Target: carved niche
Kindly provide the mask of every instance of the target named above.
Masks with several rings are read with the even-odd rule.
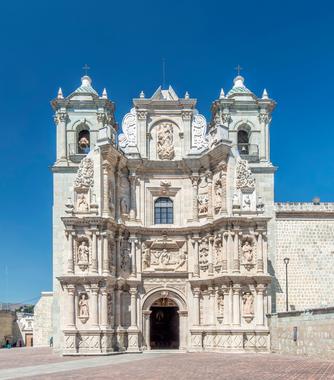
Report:
[[[94,200],[91,204],[91,189],[94,184],[94,169],[93,162],[90,158],[86,157],[81,161],[74,183],[75,197],[75,213],[87,213],[96,207]]]
[[[222,263],[222,255],[223,243],[222,236],[223,235],[219,234],[214,238],[214,261],[216,269],[219,269]]]
[[[242,238],[240,248],[241,265],[243,265],[247,271],[250,271],[255,266],[256,244],[255,240],[252,236],[248,235],[246,235],[246,236]]]
[[[119,135],[119,143],[120,147],[124,149],[128,146],[136,146],[137,144],[137,119],[136,112],[135,108],[132,108],[129,113],[127,113],[124,117],[122,121],[122,131],[124,132]]]
[[[243,317],[247,323],[250,323],[254,317],[254,296],[251,291],[248,290],[244,292],[242,296],[243,306]]]
[[[89,266],[90,260],[90,251],[89,242],[86,236],[79,236],[76,242],[76,262],[78,266],[82,271],[86,270]]]
[[[130,202],[130,197],[129,182],[127,178],[123,173],[120,177],[119,183],[120,193],[120,212],[122,216],[126,216],[129,214]]]
[[[199,150],[202,150],[208,147],[208,142],[206,134],[207,126],[206,120],[205,117],[197,112],[193,115],[192,124],[192,146]]]
[[[82,323],[86,323],[89,318],[89,312],[88,297],[87,293],[82,293],[79,295],[78,308],[78,317],[81,321]]]
[[[208,211],[209,200],[208,189],[208,185],[206,176],[202,176],[199,183],[198,190],[198,214],[201,216],[207,215]]]
[[[173,271],[187,271],[187,253],[185,245],[185,241],[177,241],[166,239],[150,241],[145,241],[142,246],[142,269],[147,272],[150,271],[166,272]]]
[[[243,211],[256,211],[256,200],[255,183],[255,179],[253,174],[249,168],[248,161],[246,160],[238,159],[236,167],[236,191],[233,197],[233,208],[239,208]]]
[[[217,308],[218,320],[221,320],[223,318],[224,312],[224,297],[223,293],[219,293],[217,299]]]
[[[159,159],[164,160],[171,160],[175,157],[174,143],[173,128],[173,124],[169,122],[164,122],[160,124],[159,124],[157,128],[157,152]]]
[[[124,273],[129,273],[131,268],[130,248],[130,244],[128,240],[124,239],[121,243],[120,256],[120,267],[121,271],[126,272]]]
[[[214,210],[217,215],[225,210],[226,210],[226,174],[225,169],[222,169],[214,178]]]
[[[199,252],[199,266],[202,271],[205,272],[208,270],[208,265],[209,247],[209,243],[208,239],[205,238],[200,241]]]

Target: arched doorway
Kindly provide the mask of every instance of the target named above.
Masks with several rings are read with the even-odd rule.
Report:
[[[142,314],[143,312],[142,324],[143,342],[142,340],[143,349],[176,349],[185,350],[187,346],[188,311],[184,295],[180,290],[168,288],[153,289],[147,293],[144,297],[142,305]]]
[[[150,345],[151,349],[179,349],[180,343],[179,312],[178,314],[179,309],[177,305],[173,300],[166,298],[160,298],[153,303],[150,309],[151,313],[150,322]]]

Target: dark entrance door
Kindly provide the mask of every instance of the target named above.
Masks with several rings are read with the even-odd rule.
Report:
[[[152,306],[151,309],[152,312],[150,318],[150,343],[151,349],[179,349],[179,320],[178,307],[160,307]]]

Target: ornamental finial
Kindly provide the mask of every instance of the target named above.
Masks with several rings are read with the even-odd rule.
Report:
[[[63,95],[61,87],[60,86],[58,91],[57,98],[59,99],[63,99],[64,98]]]
[[[269,97],[266,89],[263,90],[262,99],[269,99]]]
[[[225,89],[221,88],[219,99],[221,99],[225,98],[225,95],[224,90]]]
[[[107,93],[106,88],[104,88],[102,93],[102,97],[103,99],[107,99],[108,95],[107,97]]]

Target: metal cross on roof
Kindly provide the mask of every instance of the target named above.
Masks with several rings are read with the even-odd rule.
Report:
[[[235,70],[237,70],[238,76],[240,75],[240,71],[244,69],[238,64],[236,68],[235,66]]]
[[[84,70],[85,70],[85,75],[89,74],[88,73],[88,70],[91,68],[86,64],[81,68]]]

